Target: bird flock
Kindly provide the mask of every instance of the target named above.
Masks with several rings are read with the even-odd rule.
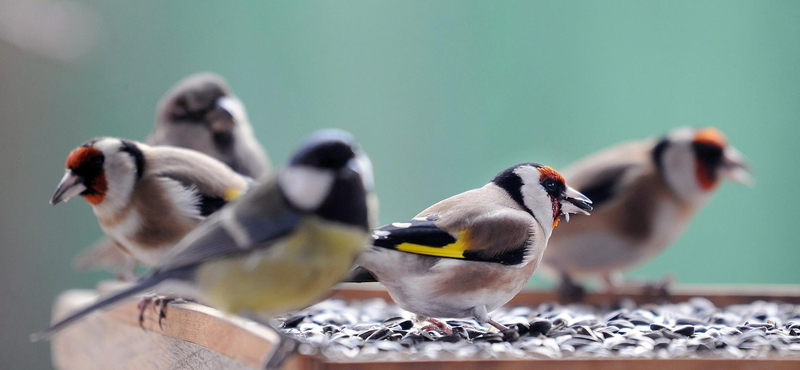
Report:
[[[565,299],[580,300],[584,293],[581,281],[598,278],[609,291],[635,284],[619,276],[655,257],[680,236],[696,212],[706,204],[722,180],[751,184],[748,163],[716,128],[680,127],[654,138],[620,144],[581,159],[561,172],[536,162],[515,164],[501,171],[483,186],[442,200],[410,218],[377,228],[378,206],[370,161],[349,132],[327,128],[308,136],[282,168],[274,169],[254,134],[243,104],[222,77],[202,72],[176,83],[157,104],[155,128],[145,142],[109,137],[92,138],[67,155],[65,172],[50,203],[55,204],[80,196],[90,204],[105,237],[76,258],[76,266],[85,269],[111,269],[128,285],[31,336],[33,340],[45,339],[91,313],[137,296],[146,305],[155,293],[162,296],[195,300],[224,311],[267,323],[272,318],[316,303],[335,285],[342,282],[380,282],[398,305],[431,330],[452,334],[451,325],[437,319],[470,319],[505,332],[513,330],[493,319],[491,313],[511,300],[541,265],[547,276],[560,281],[559,291]],[[297,341],[283,334],[280,347],[266,365],[275,369],[297,348]],[[145,274],[136,274],[139,265],[148,268]]]

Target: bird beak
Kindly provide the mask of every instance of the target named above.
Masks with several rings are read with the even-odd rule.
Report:
[[[718,175],[722,178],[726,179],[752,187],[754,186],[755,181],[750,173],[750,164],[738,150],[731,146],[728,146],[723,153],[723,161],[718,171],[719,171]]]
[[[84,178],[74,174],[71,170],[67,170],[64,176],[59,183],[55,192],[50,201],[50,205],[55,205],[63,201],[68,201],[71,197],[79,195],[88,189],[84,184]]]
[[[566,195],[561,204],[561,209],[567,221],[569,221],[569,214],[577,214],[590,215],[592,201],[587,197],[571,187],[567,187]]]
[[[220,132],[228,132],[235,126],[238,115],[239,105],[235,99],[230,97],[225,96],[217,99],[215,108],[208,113],[206,117],[211,124],[212,131],[219,133]]]

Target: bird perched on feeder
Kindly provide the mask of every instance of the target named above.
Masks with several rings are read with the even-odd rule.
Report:
[[[227,82],[221,77],[212,73],[198,73],[187,77],[177,83],[162,97],[157,106],[155,127],[146,142],[151,145],[170,146],[192,149],[213,157],[223,162],[240,174],[256,179],[266,175],[271,167],[269,159],[254,135],[243,104],[233,93]],[[113,240],[104,237],[77,256],[74,261],[75,267],[82,270],[102,269],[117,270],[122,277],[129,277],[135,268]]]
[[[88,141],[70,153],[66,161],[66,172],[50,202],[54,205],[78,195],[90,203],[100,225],[107,237],[137,261],[149,266],[157,265],[162,256],[209,215],[249,188],[249,179],[235,172],[218,160],[191,150],[168,147],[152,147],[141,143],[115,138],[99,138]]]
[[[575,163],[563,171],[574,187],[592,199],[594,208],[593,217],[577,220],[564,227],[553,237],[543,262],[545,267],[559,274],[562,279],[561,293],[567,298],[580,298],[583,289],[575,284],[575,280],[590,277],[601,277],[611,289],[619,285],[619,274],[645,263],[660,253],[682,234],[694,214],[708,202],[723,179],[748,184],[752,181],[748,173],[749,166],[738,151],[730,145],[724,134],[715,128],[699,128],[681,127],[673,130],[662,137],[618,145],[594,154]]]
[[[471,317],[502,330],[507,327],[490,319],[489,313],[511,300],[528,281],[538,266],[553,231],[562,215],[568,220],[571,213],[589,214],[592,201],[568,186],[560,174],[550,167],[534,163],[522,163],[504,170],[485,186],[456,195],[433,205],[409,221],[393,223],[373,231],[373,245],[358,259],[360,267],[350,281],[369,281],[364,278],[365,269],[387,288],[394,301],[402,308],[415,314],[420,321],[437,317],[458,318]],[[438,325],[436,320],[428,320]]]
[[[351,135],[339,130],[324,130],[310,137],[294,156],[287,167],[251,189],[237,201],[230,203],[184,238],[154,271],[131,287],[101,300],[54,324],[48,330],[31,336],[33,340],[43,339],[90,313],[149,289],[162,293],[181,292],[183,298],[193,298],[227,312],[271,315],[301,308],[312,303],[347,274],[357,255],[369,244],[370,212],[368,189],[371,183],[368,158],[359,150]],[[292,341],[284,340],[289,349],[282,344],[279,349],[289,351]]]
[[[238,173],[257,179],[268,173],[271,167],[269,159],[264,150],[255,137],[243,104],[233,93],[226,81],[220,76],[210,73],[199,73],[187,77],[175,84],[159,101],[156,112],[156,124],[153,132],[147,140],[147,144],[174,146],[191,149],[207,154],[225,163]]]

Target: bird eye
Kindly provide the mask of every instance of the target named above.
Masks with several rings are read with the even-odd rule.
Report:
[[[102,166],[104,161],[102,157],[98,156],[93,158],[89,161],[89,165],[92,167],[100,167]]]
[[[555,191],[557,186],[556,182],[553,180],[548,180],[544,182],[544,184],[545,188],[549,191]]]

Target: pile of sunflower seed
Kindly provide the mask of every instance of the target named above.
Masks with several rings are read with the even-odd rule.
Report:
[[[800,305],[761,301],[721,308],[703,298],[695,298],[687,302],[659,305],[650,304],[638,306],[631,301],[624,301],[613,307],[600,307],[578,304],[563,305],[547,303],[534,307],[515,307],[499,309],[491,314],[495,320],[509,327],[508,331],[501,332],[472,320],[443,320],[451,327],[452,333],[440,330],[426,322],[418,323],[413,320],[413,315],[381,299],[352,302],[337,300],[324,301],[301,312],[281,319],[286,334],[320,349],[324,355],[333,360],[377,360],[486,359],[556,358],[727,358],[800,357]]]

